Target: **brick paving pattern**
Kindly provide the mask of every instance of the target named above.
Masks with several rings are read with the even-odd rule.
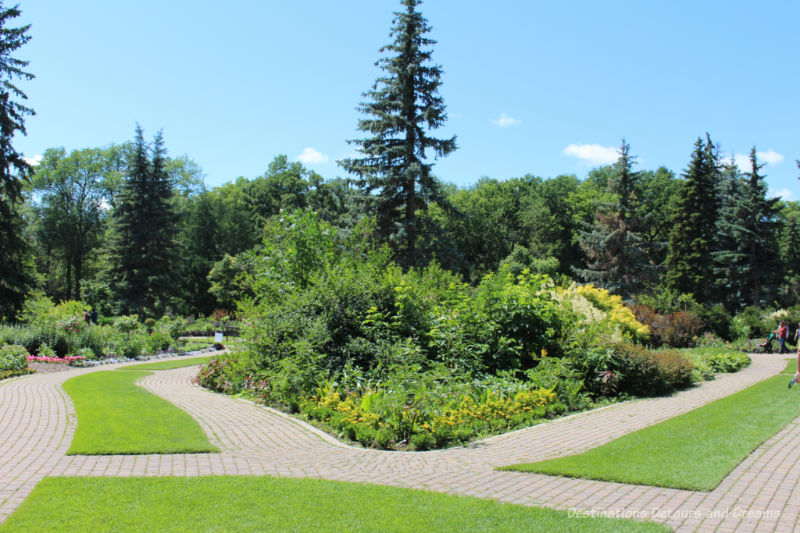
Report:
[[[752,453],[712,492],[698,492],[493,470],[498,466],[535,461],[581,452],[642,428],[686,412],[750,386],[781,371],[786,361],[773,355],[752,355],[753,365],[738,373],[727,375],[669,397],[636,400],[572,416],[477,442],[468,446],[428,452],[391,452],[351,447],[294,418],[247,401],[212,393],[191,384],[196,367],[156,372],[140,381],[140,385],[192,414],[222,453],[204,454],[119,456],[65,456],[76,425],[75,412],[61,385],[68,378],[98,369],[83,369],[36,375],[0,382],[0,523],[6,518],[44,476],[149,476],[268,475],[330,479],[425,489],[604,516],[640,519],[666,523],[677,531],[794,531],[800,514],[800,469],[793,468],[800,451],[800,419],[794,421]]]

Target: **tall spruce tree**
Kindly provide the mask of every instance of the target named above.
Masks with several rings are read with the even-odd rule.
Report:
[[[176,261],[176,247],[175,239],[177,220],[172,202],[173,185],[165,168],[165,153],[161,132],[156,135],[152,150],[152,160],[148,156],[149,148],[143,137],[142,129],[137,125],[135,137],[131,151],[128,172],[117,200],[117,207],[115,211],[115,262],[113,274],[118,310],[122,313],[135,313],[142,317],[149,315],[158,315],[168,308],[170,299],[175,294],[176,286],[173,279]]]
[[[760,172],[764,165],[758,163],[756,151],[754,146],[750,153],[750,169],[743,177],[735,176],[723,181],[726,186],[717,223],[720,249],[713,253],[715,264],[715,280],[729,310],[736,311],[747,305],[762,306],[765,298],[776,293],[782,270],[778,244],[779,235],[778,198],[767,199],[767,184]]]
[[[587,256],[587,269],[575,269],[576,273],[585,280],[627,298],[635,294],[642,289],[648,279],[652,278],[656,268],[650,261],[649,245],[643,238],[641,232],[641,220],[638,214],[641,210],[637,193],[640,174],[632,170],[636,158],[630,155],[630,146],[623,140],[619,152],[619,158],[614,164],[606,187],[616,200],[598,205],[593,224],[579,234],[579,244]]]
[[[23,70],[29,63],[11,55],[30,40],[29,25],[13,28],[8,26],[12,20],[22,13],[16,6],[7,9],[0,0],[0,319],[11,319],[20,307],[32,280],[29,274],[28,251],[23,234],[24,223],[20,210],[23,200],[22,190],[31,173],[31,168],[20,153],[11,144],[16,133],[26,134],[24,118],[35,113],[32,109],[21,104],[18,100],[26,100],[27,96],[15,84],[16,79],[31,80],[35,76]]]
[[[714,295],[714,289],[712,263],[712,254],[715,250],[716,226],[718,206],[717,187],[720,177],[717,149],[707,134],[705,143],[700,137],[696,142],[691,161],[683,176],[685,180],[680,190],[672,222],[673,226],[669,238],[669,250],[667,258],[667,282],[670,287],[682,293],[692,293],[698,302],[705,303],[712,302]]]
[[[780,245],[781,258],[785,266],[785,270],[780,291],[780,295],[781,303],[785,306],[795,305],[797,298],[797,294],[800,294],[800,219],[795,215],[790,215],[786,220],[781,230]]]
[[[368,100],[359,106],[359,111],[369,117],[359,120],[359,129],[371,136],[363,139],[350,141],[358,146],[358,151],[364,157],[341,160],[342,168],[357,176],[356,183],[365,190],[374,201],[372,208],[377,216],[379,236],[392,245],[401,264],[409,267],[420,261],[417,251],[418,225],[417,210],[424,210],[432,202],[446,208],[450,208],[440,184],[432,174],[432,163],[428,162],[429,151],[436,158],[446,156],[456,149],[455,136],[448,139],[439,139],[429,136],[426,131],[442,127],[446,120],[444,100],[438,95],[442,71],[438,65],[430,65],[434,40],[424,37],[431,29],[417,8],[421,0],[401,0],[404,11],[396,12],[391,33],[395,41],[379,50],[387,55],[376,63],[385,74],[377,79],[371,90],[363,94]]]

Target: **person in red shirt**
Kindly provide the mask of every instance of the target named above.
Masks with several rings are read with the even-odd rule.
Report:
[[[786,347],[786,341],[788,337],[788,328],[786,325],[785,321],[781,321],[779,327],[775,332],[779,340],[780,348],[780,353],[789,353],[789,351]]]

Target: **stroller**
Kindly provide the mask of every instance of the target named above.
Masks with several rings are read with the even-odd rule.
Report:
[[[767,337],[763,343],[759,343],[758,346],[761,350],[762,353],[766,353],[768,354],[773,352],[773,342],[776,338],[776,334],[772,331]]]

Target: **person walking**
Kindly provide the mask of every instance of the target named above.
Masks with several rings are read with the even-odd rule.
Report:
[[[788,327],[786,326],[786,322],[782,320],[780,323],[779,327],[775,332],[778,336],[780,347],[780,354],[789,353],[789,351],[786,347],[786,341],[788,337]]]

